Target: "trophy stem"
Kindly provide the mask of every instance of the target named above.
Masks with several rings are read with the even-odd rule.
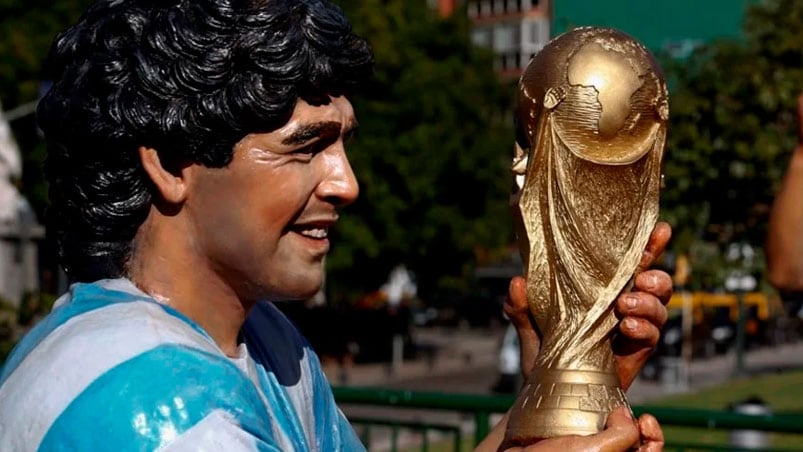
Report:
[[[608,415],[617,406],[629,406],[614,369],[607,371],[563,369],[543,367],[536,367],[530,375],[513,407],[507,429],[505,443],[509,446],[519,446],[528,445],[542,439],[567,435],[587,435],[597,433],[603,429]]]

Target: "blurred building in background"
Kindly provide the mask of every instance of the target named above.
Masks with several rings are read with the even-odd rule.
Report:
[[[0,103],[0,301],[18,308],[24,296],[38,290],[37,240],[43,239],[44,229],[38,222],[31,206],[18,190],[17,185],[22,176],[22,157]]]
[[[474,24],[471,38],[475,45],[492,49],[495,55],[494,65],[497,72],[504,78],[514,78],[518,77],[533,55],[540,51],[550,38],[550,5],[553,1],[543,0],[468,0],[467,5],[467,12]]]
[[[492,49],[496,57],[494,61],[495,68],[502,78],[511,79],[518,77],[533,55],[539,51],[550,39],[550,4],[556,0],[438,0],[437,7],[442,16],[448,15],[455,11],[458,4],[465,3],[467,13],[474,24],[471,37],[474,44],[481,47]]]
[[[452,14],[459,5],[465,4],[465,10],[473,22],[472,41],[479,46],[492,49],[496,56],[494,65],[501,78],[508,80],[517,78],[533,56],[554,36],[579,26],[599,26],[616,28],[631,35],[643,43],[654,53],[666,54],[678,58],[686,57],[700,44],[722,38],[739,38],[746,6],[759,0],[663,0],[645,1],[623,0],[602,0],[591,3],[586,0],[437,0],[430,3],[444,16]]]

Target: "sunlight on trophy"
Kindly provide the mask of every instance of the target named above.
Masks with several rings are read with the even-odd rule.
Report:
[[[612,332],[617,322],[612,307],[618,295],[629,287],[653,227],[657,220],[662,158],[668,119],[668,95],[661,69],[645,47],[620,31],[598,28],[579,28],[553,39],[531,61],[520,78],[517,111],[517,146],[513,169],[519,189],[511,198],[519,245],[524,262],[529,306],[543,339],[534,367],[514,406],[506,435],[506,444],[522,446],[543,438],[572,434],[586,435],[600,432],[611,409],[628,404],[616,374],[611,345]]]

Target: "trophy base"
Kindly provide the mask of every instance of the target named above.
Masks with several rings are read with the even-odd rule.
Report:
[[[618,406],[629,406],[616,374],[596,371],[535,368],[515,403],[508,422],[505,443],[510,446],[531,444],[541,439],[569,435],[588,435],[597,433],[603,429],[609,413]]]

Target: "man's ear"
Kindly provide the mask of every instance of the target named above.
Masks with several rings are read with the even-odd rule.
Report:
[[[178,204],[186,201],[188,183],[187,183],[185,171],[181,169],[174,173],[164,167],[156,149],[140,146],[138,150],[140,160],[143,167],[164,201],[173,204]]]

